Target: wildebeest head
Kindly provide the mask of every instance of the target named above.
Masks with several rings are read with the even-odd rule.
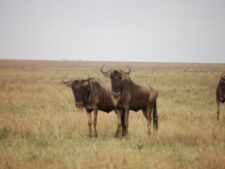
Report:
[[[95,79],[92,78],[87,78],[89,79],[83,79],[69,80],[65,81],[67,80],[62,80],[65,85],[69,87],[73,90],[73,92],[75,99],[75,103],[78,108],[80,108],[84,106],[84,105],[88,103],[90,94],[91,94],[91,81]]]
[[[120,96],[122,91],[123,91],[124,87],[123,79],[127,77],[127,75],[128,77],[131,71],[130,67],[127,66],[129,70],[127,71],[119,70],[115,70],[109,69],[111,70],[105,71],[103,70],[104,66],[105,65],[103,65],[100,70],[104,76],[111,79],[111,82],[113,94],[114,97],[118,97]]]
[[[220,83],[224,83],[225,85],[225,73],[222,73],[220,79]]]
[[[219,86],[220,90],[221,101],[222,99],[224,103],[225,101],[225,73],[222,73],[220,79],[218,86]]]

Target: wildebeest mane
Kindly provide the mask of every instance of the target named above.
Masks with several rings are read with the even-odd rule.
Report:
[[[91,93],[90,91],[89,102],[91,105],[98,104],[99,109],[106,112],[109,112],[114,109],[114,107],[111,98],[111,94],[109,90],[103,86],[99,80],[92,78],[89,82]]]

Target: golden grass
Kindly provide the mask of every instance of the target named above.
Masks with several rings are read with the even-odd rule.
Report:
[[[0,169],[31,169],[35,168],[74,169],[146,169],[150,168],[163,169],[185,168],[198,169],[225,169],[225,105],[221,106],[220,122],[216,121],[215,89],[221,72],[225,70],[225,64],[202,64],[148,63],[122,63],[110,62],[106,63],[106,67],[123,68],[128,64],[132,69],[132,79],[138,83],[152,86],[159,91],[158,107],[159,119],[159,131],[148,137],[146,121],[141,112],[130,112],[129,136],[121,141],[113,137],[116,127],[116,117],[114,112],[107,114],[99,111],[98,124],[99,137],[91,139],[87,137],[88,130],[87,125],[86,113],[75,108],[73,95],[70,89],[61,84],[61,79],[64,74],[70,77],[85,77],[89,74],[98,78],[105,83],[109,83],[109,80],[104,78],[97,69],[104,63],[102,62],[81,62],[59,61],[18,61],[0,60]]]

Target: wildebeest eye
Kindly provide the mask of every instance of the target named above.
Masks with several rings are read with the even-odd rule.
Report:
[[[114,78],[113,74],[110,74],[110,78],[113,79]]]

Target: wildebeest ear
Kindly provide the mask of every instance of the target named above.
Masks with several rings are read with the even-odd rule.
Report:
[[[66,79],[65,75],[62,79],[62,83],[68,87],[72,87],[73,80],[69,79]]]
[[[106,78],[110,78],[111,76],[111,72],[106,72],[108,73],[103,73],[103,74]]]
[[[121,78],[124,79],[126,79],[130,77],[129,74],[122,74]]]
[[[82,82],[82,86],[85,86],[83,87],[88,86],[89,83],[88,80],[83,80]]]
[[[68,82],[62,82],[68,87],[72,87],[72,82],[70,81]]]
[[[95,78],[90,78],[87,80],[91,83],[96,81]]]
[[[225,73],[222,73],[221,75],[221,79],[225,80]]]

